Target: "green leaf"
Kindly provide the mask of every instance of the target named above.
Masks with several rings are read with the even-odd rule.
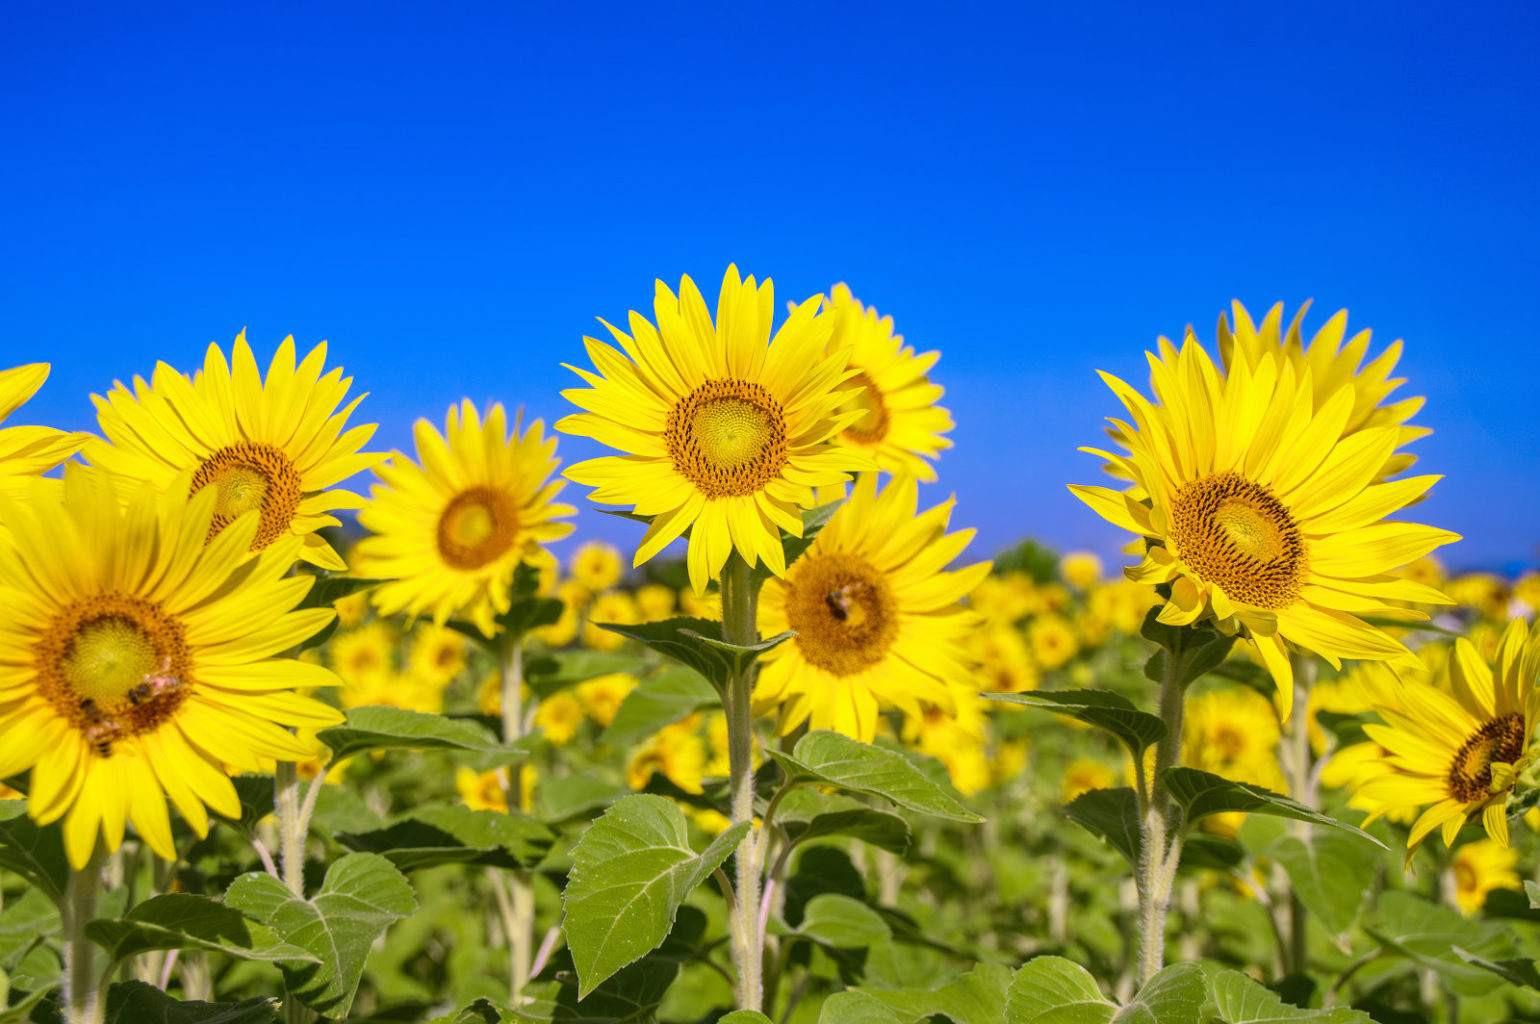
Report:
[[[634,794],[618,801],[588,828],[571,851],[573,865],[562,897],[565,913],[564,927],[579,980],[579,999],[586,997],[600,983],[664,942],[683,900],[730,855],[750,826],[744,821],[723,832],[698,856],[690,846],[685,816],[675,804],[661,797]]]
[[[791,782],[809,781],[833,785],[853,792],[882,797],[902,807],[955,821],[974,823],[985,819],[966,808],[945,788],[928,778],[912,763],[899,753],[870,745],[831,731],[819,730],[807,733],[796,745],[791,756],[769,747],[764,751],[780,765]]]
[[[268,997],[256,997],[237,1003],[182,1002],[173,998],[154,986],[138,981],[114,983],[108,990],[104,1024],[271,1024],[276,1021],[279,1008],[278,1000]]]
[[[543,824],[521,813],[471,809],[457,803],[426,807],[385,828],[361,834],[349,833],[336,835],[337,842],[354,851],[382,854],[403,872],[450,863],[476,864],[511,869],[531,869],[543,859],[555,840],[555,834]]]
[[[1371,848],[1339,832],[1331,831],[1313,834],[1306,838],[1289,836],[1268,847],[1266,855],[1281,864],[1288,875],[1294,892],[1331,934],[1340,935],[1352,925],[1373,883],[1377,858]]]
[[[1525,958],[1506,959],[1495,961],[1478,956],[1458,946],[1454,946],[1451,951],[1465,962],[1491,972],[1515,985],[1540,991],[1540,971],[1537,971],[1538,962]]]
[[[993,700],[1047,710],[1106,730],[1123,742],[1135,759],[1142,758],[1146,748],[1158,743],[1167,733],[1167,726],[1158,716],[1138,709],[1127,697],[1110,691],[1094,690],[1072,690],[1068,691],[1034,691],[1023,693],[986,693],[981,695]]]
[[[242,807],[239,819],[221,818],[230,822],[247,837],[255,835],[260,821],[274,814],[274,780],[272,775],[244,774],[231,778]]]
[[[1540,883],[1527,879],[1524,883],[1524,889],[1529,899],[1531,909],[1540,909]]]
[[[1226,659],[1236,639],[1214,631],[1189,629],[1180,633],[1182,645],[1177,655],[1177,678],[1180,685],[1185,687],[1216,668]],[[1144,670],[1147,678],[1158,683],[1163,681],[1167,663],[1172,654],[1169,648],[1163,646],[1150,657]]]
[[[747,645],[736,645],[720,639],[722,624],[713,620],[680,617],[658,622],[630,625],[594,623],[602,628],[634,640],[696,671],[721,689],[726,687],[731,676],[742,671],[762,654],[795,635],[788,632]]]
[[[406,878],[383,856],[355,852],[337,859],[328,869],[320,892],[312,899],[298,898],[273,876],[251,872],[236,879],[226,894],[226,903],[266,922],[274,931],[310,954],[318,963],[299,963],[297,957],[281,964],[288,987],[302,1002],[323,1016],[345,1018],[349,1012],[371,946],[393,922],[414,913],[418,904]]]
[[[855,838],[870,845],[899,854],[906,852],[911,842],[911,830],[908,822],[898,815],[872,808],[860,807],[817,814],[806,820],[790,818],[783,815],[778,817],[791,842],[795,843],[828,836],[845,836]]]
[[[1006,1024],[1109,1024],[1118,1009],[1117,1004],[1106,998],[1089,971],[1070,960],[1055,956],[1040,956],[1031,960],[1016,972],[1007,992],[1005,1006]]]
[[[1137,796],[1132,787],[1117,788],[1091,790],[1082,794],[1065,807],[1065,814],[1074,822],[1114,848],[1132,865],[1138,865],[1141,836]]]
[[[1453,952],[1455,946],[1479,956],[1492,956],[1511,949],[1499,926],[1493,923],[1464,918],[1454,910],[1428,901],[1406,891],[1389,891],[1379,894],[1374,921],[1364,924],[1364,931],[1386,950],[1407,958],[1417,965],[1438,972],[1450,989],[1461,995],[1479,995],[1491,990],[1498,983],[1490,971],[1468,962]]]
[[[1328,827],[1359,837],[1384,850],[1385,845],[1361,829],[1311,809],[1288,797],[1254,785],[1232,781],[1211,773],[1176,765],[1162,772],[1161,779],[1171,796],[1183,809],[1187,826],[1208,815],[1236,811],[1274,816],[1309,822]]]
[[[553,624],[560,619],[565,609],[564,603],[559,598],[532,596],[512,601],[508,610],[494,617],[504,635],[510,637],[522,637],[533,629]]]
[[[528,756],[521,747],[501,745],[488,730],[478,725],[437,715],[384,706],[363,706],[347,710],[347,723],[322,730],[316,736],[333,751],[333,763],[365,751],[397,749],[451,749],[506,756],[506,763],[514,763]]]
[[[1005,1024],[1005,996],[1012,979],[1012,970],[1002,966],[979,964],[966,974],[938,988],[933,989],[865,990],[867,994],[891,1007],[905,1024],[924,1020],[938,1014],[943,1015],[956,1024]]]
[[[317,960],[302,948],[295,947],[260,921],[246,916],[239,907],[223,904],[207,897],[183,893],[160,894],[134,907],[122,919],[90,921],[86,926],[86,936],[106,950],[114,963],[151,950],[188,949],[221,952],[240,959],[275,961],[287,959]]]
[[[298,607],[303,608],[313,608],[330,606],[338,600],[359,592],[390,581],[389,579],[373,578],[359,578],[320,570],[312,572],[313,581],[310,589]]]
[[[26,888],[19,896],[7,895],[3,911],[0,915],[0,968],[13,971],[30,951],[53,938],[60,928],[60,915],[57,907],[39,888]]]
[[[746,1010],[734,1010],[717,1019],[716,1024],[772,1024],[769,1017],[758,1011]]]
[[[1234,970],[1218,970],[1211,979],[1211,991],[1219,1021],[1225,1024],[1280,1024],[1291,1021],[1314,1021],[1320,1024],[1372,1024],[1372,1019],[1364,1012],[1342,1007],[1323,1009],[1303,1009],[1284,1003],[1278,995],[1246,975]]]
[[[908,1024],[909,1019],[894,1008],[878,999],[869,991],[850,990],[836,993],[825,1000],[820,1010],[817,1024]]]
[[[638,674],[646,670],[646,664],[635,654],[586,650],[577,650],[546,654],[532,659],[525,665],[525,681],[536,696],[543,699],[559,691],[600,676],[618,673]]]
[[[32,1010],[48,996],[52,990],[50,987],[36,989],[24,997],[19,1002],[0,1007],[0,1024],[11,1024],[32,1019],[30,1015]],[[0,983],[5,981],[3,973],[0,973]]]
[[[796,934],[825,945],[840,949],[863,948],[889,938],[892,933],[883,917],[866,904],[847,896],[826,893],[813,897],[806,905],[802,922],[796,930]]]
[[[512,1011],[505,1019],[514,1024],[549,1024],[556,1021],[565,1024],[654,1024],[658,1007],[680,970],[677,960],[657,957],[649,957],[622,969],[580,998],[578,985],[572,983],[570,972],[559,977],[558,981],[530,992],[531,1000],[523,1006]]]
[[[687,668],[670,668],[642,682],[626,696],[600,738],[603,743],[624,746],[651,735],[694,712],[721,706],[721,697],[715,687],[697,672]]]
[[[42,891],[55,903],[60,903],[67,886],[70,868],[63,849],[62,831],[57,824],[39,828],[26,814],[26,800],[5,800],[0,802],[0,868],[14,872]]]
[[[1203,1005],[1208,997],[1208,986],[1201,968],[1195,963],[1178,963],[1165,967],[1141,987],[1132,999],[1113,1016],[1112,1024],[1200,1024]]]
[[[452,1015],[435,1018],[430,1024],[502,1024],[509,1011],[482,997],[469,1006],[461,1009]]]

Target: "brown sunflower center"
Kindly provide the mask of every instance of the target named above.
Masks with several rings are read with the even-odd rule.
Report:
[[[794,565],[786,580],[785,605],[789,628],[797,633],[795,640],[805,660],[838,676],[852,675],[881,662],[898,634],[898,611],[896,602],[886,578],[863,559],[846,551],[805,556]]]
[[[191,493],[195,494],[208,485],[216,488],[215,511],[208,537],[208,541],[244,513],[259,510],[259,526],[251,550],[261,550],[289,531],[303,495],[300,476],[288,456],[277,447],[264,443],[242,441],[222,448],[201,463],[193,476]]]
[[[862,386],[860,390],[840,405],[839,412],[861,411],[863,415],[843,431],[846,437],[859,444],[874,444],[883,440],[887,435],[891,420],[890,414],[874,381],[864,370],[850,380],[849,384]]]
[[[453,568],[464,570],[474,570],[493,562],[514,546],[519,528],[517,510],[509,495],[500,489],[483,486],[474,486],[459,492],[448,504],[439,518],[437,533],[438,549],[445,562]]]
[[[1467,862],[1458,858],[1453,862],[1452,869],[1458,894],[1474,895],[1478,889],[1478,879],[1475,869]]]
[[[182,624],[155,602],[117,592],[80,598],[59,612],[33,647],[39,692],[66,719],[72,722],[101,756],[110,756],[114,740],[152,730],[172,715],[187,695],[191,664]]]
[[[1237,760],[1246,750],[1248,746],[1246,736],[1239,728],[1232,724],[1224,724],[1215,729],[1211,738],[1214,749],[1222,759],[1229,761]]]
[[[676,468],[708,497],[742,496],[758,492],[778,474],[787,461],[786,423],[782,407],[762,384],[720,378],[706,382],[679,401],[669,413],[665,427],[665,445]]]
[[[1510,712],[1484,724],[1463,743],[1451,761],[1446,782],[1450,797],[1463,803],[1480,803],[1492,794],[1491,765],[1495,763],[1515,764],[1523,756],[1526,737],[1525,718],[1520,712]]]
[[[1248,480],[1231,470],[1188,482],[1177,491],[1170,510],[1170,535],[1180,556],[1199,579],[1220,586],[1231,599],[1264,608],[1283,608],[1295,603],[1308,576],[1308,547],[1288,509],[1264,486]]]

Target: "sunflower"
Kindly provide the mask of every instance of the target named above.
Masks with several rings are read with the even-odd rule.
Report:
[[[1518,776],[1535,758],[1530,746],[1540,712],[1540,623],[1530,632],[1524,619],[1514,619],[1502,635],[1493,665],[1489,665],[1470,642],[1461,637],[1442,671],[1447,687],[1437,686],[1418,675],[1409,675],[1392,698],[1375,705],[1385,724],[1364,726],[1368,737],[1390,752],[1385,773],[1367,780],[1358,792],[1358,805],[1370,809],[1370,821],[1398,808],[1428,806],[1414,823],[1408,841],[1408,862],[1423,839],[1439,828],[1448,847],[1464,824],[1478,816],[1489,835],[1502,846],[1508,843],[1507,802]]]
[[[697,595],[721,572],[734,548],[752,567],[761,559],[776,576],[786,573],[780,530],[802,536],[801,510],[815,506],[815,488],[842,484],[850,471],[873,467],[868,456],[831,442],[835,435],[865,415],[859,410],[838,411],[856,391],[843,349],[822,358],[834,321],[815,298],[797,306],[772,339],[773,288],[769,279],[759,286],[730,265],[722,282],[715,325],[694,282],[684,276],[678,297],[658,280],[654,305],[658,327],[633,311],[629,336],[605,323],[625,354],[594,338],[583,339],[598,373],[567,366],[592,387],[564,391],[563,396],[587,411],[562,418],[555,427],[566,433],[590,437],[628,454],[588,460],[565,471],[570,479],[596,488],[590,498],[599,503],[629,505],[652,522],[633,559],[640,566],[689,528],[688,572]]]
[[[303,542],[299,536],[281,536],[252,560],[246,556],[261,526],[258,513],[239,516],[205,544],[220,503],[215,489],[200,490],[187,500],[192,471],[176,476],[168,494],[143,485],[121,502],[119,485],[100,469],[71,465],[59,488],[39,479],[23,503],[0,496],[0,512],[9,527],[0,545],[0,711],[0,779],[31,768],[29,813],[43,825],[62,817],[69,860],[78,869],[87,863],[100,835],[109,851],[119,847],[129,820],[147,845],[165,859],[176,857],[165,801],[167,795],[199,836],[207,833],[207,807],[233,818],[241,813],[236,791],[221,766],[257,772],[266,758],[301,760],[310,749],[282,726],[329,726],[343,719],[333,708],[289,691],[298,686],[336,686],[338,678],[321,666],[273,657],[320,630],[335,614],[329,607],[294,611],[312,583],[308,575],[286,576]]]
[[[624,567],[619,550],[603,541],[590,541],[579,546],[572,556],[569,567],[573,578],[591,592],[596,593],[610,589],[619,583],[623,574]]]
[[[1352,433],[1368,427],[1393,426],[1397,431],[1396,449],[1430,433],[1430,429],[1410,426],[1405,422],[1422,408],[1426,399],[1417,396],[1386,404],[1386,398],[1406,380],[1389,378],[1401,354],[1402,342],[1398,339],[1366,366],[1361,366],[1371,340],[1371,330],[1358,331],[1343,346],[1348,310],[1338,310],[1306,344],[1300,326],[1311,302],[1305,301],[1286,330],[1282,328],[1283,303],[1274,304],[1258,327],[1238,300],[1231,303],[1236,323],[1233,331],[1224,314],[1218,318],[1218,346],[1224,366],[1230,370],[1241,357],[1254,369],[1264,360],[1285,361],[1293,367],[1297,379],[1311,379],[1315,409],[1320,410],[1344,386],[1352,386],[1354,399],[1343,433]],[[1415,462],[1415,455],[1400,453],[1389,456],[1379,475],[1387,478],[1405,470]]]
[[[0,429],[0,492],[19,498],[28,492],[29,478],[48,471],[61,464],[91,439],[90,434],[69,433],[41,426],[12,426]],[[37,392],[49,375],[50,364],[36,363],[0,370],[0,424]]]
[[[1114,772],[1101,761],[1089,758],[1080,758],[1073,761],[1065,768],[1061,789],[1061,799],[1067,805],[1085,793],[1095,790],[1112,788],[1116,781]]]
[[[1461,846],[1451,860],[1450,869],[1454,884],[1454,899],[1463,916],[1472,917],[1482,909],[1490,892],[1498,888],[1522,889],[1522,881],[1515,869],[1518,859],[1518,852],[1489,840],[1479,840]]]
[[[348,567],[317,531],[340,524],[333,511],[362,508],[364,499],[334,485],[374,465],[380,456],[358,450],[374,435],[375,424],[343,428],[364,395],[338,409],[352,383],[339,367],[322,374],[328,348],[323,341],[298,363],[292,335],[280,343],[263,381],[243,331],[234,342],[230,365],[218,345],[210,344],[202,370],[191,380],[163,362],[157,365],[150,384],[135,376],[133,391],[118,381],[106,397],[92,395],[105,441],[94,439],[83,449],[86,460],[109,470],[126,481],[148,481],[163,489],[183,470],[192,469],[191,492],[211,489],[217,496],[210,540],[246,511],[260,511],[259,526],[250,547],[259,552],[286,535],[301,536],[300,558],[323,569],[342,571]]]
[[[1208,619],[1251,642],[1276,682],[1284,714],[1292,703],[1293,679],[1288,643],[1316,653],[1338,668],[1342,658],[1418,663],[1401,643],[1358,616],[1423,619],[1424,613],[1389,606],[1388,602],[1448,604],[1444,594],[1388,573],[1459,536],[1430,526],[1381,520],[1421,496],[1439,477],[1423,476],[1392,482],[1375,482],[1400,435],[1394,426],[1367,427],[1344,437],[1356,392],[1346,384],[1317,410],[1309,374],[1299,379],[1290,363],[1264,359],[1255,367],[1238,355],[1228,375],[1222,374],[1190,332],[1180,351],[1161,338],[1162,355],[1149,357],[1158,405],[1110,374],[1101,375],[1130,411],[1136,425],[1110,420],[1130,448],[1127,457],[1085,448],[1112,463],[1135,484],[1127,491],[1071,484],[1071,490],[1106,519],[1146,539],[1144,561],[1125,572],[1134,581],[1171,587],[1159,620],[1178,627]]]
[[[565,482],[548,479],[557,466],[555,438],[546,439],[539,419],[522,432],[517,421],[510,436],[502,404],[492,404],[483,420],[469,399],[447,411],[446,438],[426,419],[418,419],[413,429],[420,466],[398,451],[376,471],[382,483],[371,488],[372,503],[358,518],[373,534],[360,541],[354,553],[359,574],[391,578],[373,591],[373,602],[383,614],[429,615],[440,627],[453,615],[465,615],[489,638],[496,632],[495,616],[511,608],[513,575],[521,562],[538,567],[554,566],[555,559],[542,545],[568,536],[573,525],[555,520],[575,513],[571,506],[553,502]]]
[[[849,349],[849,368],[859,371],[852,380],[863,388],[846,399],[840,410],[861,414],[839,434],[839,442],[869,454],[881,470],[934,482],[937,474],[929,461],[953,444],[943,435],[955,427],[949,411],[937,405],[945,389],[930,382],[926,374],[941,356],[937,350],[918,355],[904,343],[903,335],[895,335],[892,316],[879,317],[875,308],[865,307],[843,282],[832,287],[828,304],[835,322],[828,348],[832,351]]]
[[[798,635],[765,654],[753,698],[756,714],[778,709],[782,735],[810,718],[812,729],[831,729],[870,743],[875,736],[878,707],[891,705],[918,719],[924,716],[923,704],[935,705],[951,715],[956,707],[952,685],[972,685],[975,666],[964,646],[979,623],[978,615],[959,602],[990,572],[988,561],[950,572],[943,569],[967,547],[974,530],[945,533],[954,503],[948,501],[919,515],[917,487],[913,477],[895,477],[879,495],[875,474],[861,474],[849,502],[839,509],[783,580],[768,580],[761,595],[758,626],[766,637],[790,630]]]

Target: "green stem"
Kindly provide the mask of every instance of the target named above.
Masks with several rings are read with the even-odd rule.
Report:
[[[752,761],[753,726],[750,702],[755,672],[752,664],[731,674],[724,702],[728,727],[730,782],[733,823],[750,822],[750,827],[736,853],[735,917],[738,925],[732,930],[734,963],[737,971],[737,1009],[759,1011],[762,1004],[763,946],[758,926],[760,870],[758,842],[752,827],[754,804],[754,771]],[[735,550],[725,567],[721,579],[724,640],[744,647],[757,641],[756,597],[748,565]]]
[[[510,1004],[516,1007],[522,1004],[524,987],[528,984],[533,953],[533,935],[535,911],[532,877],[529,871],[517,870],[511,872],[505,927],[509,940],[510,964]],[[502,683],[501,711],[504,743],[511,744],[524,736],[524,711],[522,703],[523,671],[523,634],[511,632],[505,638],[501,669]],[[522,793],[523,764],[507,767],[508,783],[506,797],[510,812],[519,809]]]
[[[1295,653],[1292,657],[1294,689],[1289,728],[1286,762],[1290,793],[1293,798],[1309,807],[1315,807],[1315,796],[1311,782],[1311,752],[1308,729],[1308,702],[1317,667],[1313,656]],[[1287,971],[1296,974],[1305,974],[1308,970],[1307,911],[1291,884],[1289,892],[1289,943],[1286,955]],[[1308,839],[1311,827],[1308,822],[1298,821],[1292,823],[1294,832],[1300,839]]]
[[[304,876],[304,863],[307,832],[301,809],[297,766],[294,762],[277,761],[274,774],[275,796],[275,812],[279,826],[280,875],[284,885],[298,898],[305,899]],[[285,1024],[307,1024],[312,1019],[309,1011],[293,994],[286,992],[283,999]]]
[[[1168,844],[1171,809],[1169,797],[1161,777],[1164,769],[1180,763],[1184,701],[1184,689],[1180,677],[1180,649],[1166,649],[1159,698],[1159,714],[1168,730],[1156,747],[1156,762],[1148,786],[1148,802],[1142,809],[1140,861],[1136,875],[1140,899],[1140,918],[1139,979],[1141,984],[1155,975],[1163,967],[1166,917],[1180,844]]]
[[[95,946],[85,935],[85,927],[95,916],[97,900],[106,852],[99,839],[85,868],[70,873],[62,916],[64,934],[63,959],[63,987],[67,1005],[66,1024],[99,1024],[103,1020],[105,1005],[100,993],[95,962]]]

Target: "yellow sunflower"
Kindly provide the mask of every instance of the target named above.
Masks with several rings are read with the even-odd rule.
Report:
[[[849,367],[859,371],[852,380],[863,388],[846,399],[840,410],[861,413],[839,436],[839,442],[869,454],[881,470],[933,482],[937,474],[930,463],[953,444],[944,435],[955,427],[949,411],[937,405],[945,389],[930,382],[926,374],[941,356],[937,350],[917,355],[912,347],[905,346],[903,336],[895,334],[892,316],[879,317],[875,308],[865,307],[843,282],[832,287],[828,305],[835,320],[829,350],[849,349]]]
[[[66,432],[47,427],[18,426],[0,428],[0,492],[19,498],[29,490],[29,478],[48,471],[61,464],[91,439],[90,434]],[[50,369],[49,363],[36,363],[0,370],[0,424],[33,396],[47,379]]]
[[[1223,375],[1190,333],[1180,351],[1161,338],[1162,356],[1149,355],[1157,405],[1111,374],[1101,375],[1132,413],[1134,424],[1110,420],[1130,448],[1127,457],[1084,448],[1114,464],[1135,485],[1126,491],[1072,484],[1070,489],[1107,520],[1146,539],[1144,561],[1125,572],[1134,582],[1170,585],[1170,595],[1158,618],[1177,627],[1209,619],[1253,644],[1276,683],[1285,715],[1292,701],[1293,679],[1288,643],[1314,652],[1339,668],[1341,658],[1417,662],[1401,643],[1359,616],[1421,619],[1427,616],[1388,603],[1448,604],[1444,594],[1389,573],[1459,535],[1422,525],[1381,520],[1421,496],[1439,477],[1423,476],[1391,482],[1375,482],[1400,437],[1396,426],[1368,427],[1343,436],[1355,403],[1355,388],[1346,384],[1317,409],[1309,373],[1301,380],[1290,363],[1266,359],[1254,367],[1241,355]]]
[[[243,331],[235,340],[230,364],[217,344],[210,344],[202,370],[191,380],[163,362],[157,365],[150,384],[136,376],[132,391],[119,381],[105,397],[92,395],[105,441],[93,439],[84,449],[84,458],[128,481],[144,480],[164,489],[181,471],[192,469],[191,492],[210,489],[217,495],[210,539],[248,510],[261,513],[251,550],[258,551],[291,534],[303,538],[299,558],[325,569],[343,571],[347,566],[317,531],[340,523],[333,511],[362,508],[365,499],[334,485],[374,465],[381,456],[359,450],[374,434],[374,424],[343,429],[363,394],[339,409],[352,382],[339,367],[322,374],[328,348],[323,341],[298,363],[292,335],[280,344],[263,379]]]
[[[495,616],[510,609],[513,574],[521,562],[540,567],[554,566],[555,559],[542,545],[568,536],[573,525],[556,520],[575,514],[571,506],[554,502],[565,482],[549,479],[558,464],[555,438],[546,439],[539,419],[522,432],[517,421],[510,436],[502,404],[492,404],[483,421],[468,398],[447,413],[446,437],[424,418],[413,427],[420,466],[398,451],[376,471],[382,483],[371,488],[372,503],[358,518],[371,533],[354,550],[359,574],[391,578],[373,591],[373,603],[384,614],[428,615],[440,627],[453,615],[465,615],[489,638],[496,632]]]
[[[1406,421],[1421,409],[1426,399],[1418,396],[1385,404],[1387,397],[1406,380],[1390,377],[1400,357],[1403,343],[1398,339],[1367,365],[1361,365],[1370,344],[1371,330],[1361,330],[1343,344],[1348,314],[1344,308],[1335,314],[1305,343],[1300,327],[1311,302],[1305,301],[1285,331],[1282,326],[1283,303],[1274,304],[1258,327],[1238,300],[1231,307],[1236,321],[1233,331],[1223,313],[1218,320],[1218,345],[1222,361],[1229,370],[1241,356],[1255,369],[1265,359],[1286,361],[1293,367],[1297,379],[1306,379],[1306,370],[1312,383],[1315,408],[1322,409],[1344,385],[1353,387],[1354,401],[1343,432],[1349,434],[1368,427],[1394,427],[1397,431],[1396,449],[1432,432],[1428,429],[1406,425]],[[1393,476],[1415,463],[1415,456],[1401,452],[1390,456],[1379,474],[1383,477]]]
[[[1522,880],[1516,870],[1519,852],[1489,840],[1480,840],[1462,845],[1451,861],[1450,870],[1454,883],[1454,898],[1460,912],[1467,917],[1474,916],[1482,909],[1490,892],[1498,888],[1522,889]]]
[[[974,687],[975,664],[966,651],[967,640],[980,624],[979,616],[960,602],[990,571],[988,561],[950,572],[944,569],[969,544],[973,529],[946,534],[953,504],[950,500],[919,515],[915,478],[897,477],[879,494],[874,473],[859,477],[849,502],[840,508],[782,580],[768,580],[761,595],[757,625],[767,637],[792,629],[798,635],[764,654],[753,700],[756,714],[779,709],[779,730],[784,734],[810,718],[812,729],[831,729],[870,743],[875,736],[878,707],[893,706],[916,718],[924,718],[924,703],[955,713],[954,685]]]
[[[721,572],[734,548],[751,566],[762,560],[776,576],[786,573],[780,530],[802,535],[801,509],[815,507],[815,488],[843,484],[849,472],[873,466],[867,455],[832,443],[834,436],[864,415],[860,410],[839,411],[855,390],[844,349],[822,358],[834,322],[815,299],[800,304],[772,338],[773,290],[769,279],[760,286],[730,266],[723,279],[715,324],[695,283],[684,276],[678,297],[658,280],[654,305],[658,327],[633,311],[630,336],[605,323],[624,353],[590,337],[584,340],[597,373],[570,366],[591,388],[564,390],[563,396],[587,411],[562,418],[555,427],[566,433],[590,437],[627,454],[584,461],[565,471],[570,479],[597,488],[590,497],[598,503],[628,505],[653,520],[632,561],[639,566],[689,529],[688,571],[697,595]]]
[[[295,611],[311,584],[309,575],[285,576],[304,541],[293,535],[277,539],[252,560],[247,554],[261,525],[255,512],[240,516],[205,545],[220,500],[212,488],[185,499],[193,472],[175,477],[169,493],[142,486],[121,503],[117,484],[101,469],[71,466],[59,488],[38,480],[24,503],[0,496],[7,531],[0,542],[0,736],[0,779],[31,768],[29,812],[40,824],[63,818],[68,858],[78,869],[87,863],[100,834],[109,850],[118,848],[129,820],[147,845],[165,859],[176,857],[165,800],[168,796],[196,832],[207,834],[207,806],[230,817],[241,813],[236,793],[221,765],[257,772],[265,759],[303,760],[310,748],[281,726],[324,727],[343,720],[334,709],[290,691],[297,686],[336,686],[338,679],[322,666],[273,657],[322,629],[335,613],[329,607]]]
[[[1359,790],[1356,805],[1370,810],[1369,821],[1401,808],[1428,806],[1414,823],[1408,841],[1408,861],[1422,841],[1437,828],[1449,846],[1463,825],[1479,816],[1488,835],[1505,847],[1508,842],[1507,801],[1518,777],[1535,757],[1530,745],[1540,713],[1540,623],[1531,632],[1523,619],[1514,619],[1503,634],[1492,666],[1463,637],[1456,641],[1454,654],[1445,664],[1447,688],[1434,685],[1421,676],[1409,675],[1391,699],[1375,705],[1385,724],[1364,726],[1368,736],[1390,752],[1386,772],[1367,780]]]
[[[616,586],[622,578],[624,567],[620,551],[613,546],[602,541],[590,541],[579,546],[571,557],[570,570],[573,578],[591,592],[598,593]]]

